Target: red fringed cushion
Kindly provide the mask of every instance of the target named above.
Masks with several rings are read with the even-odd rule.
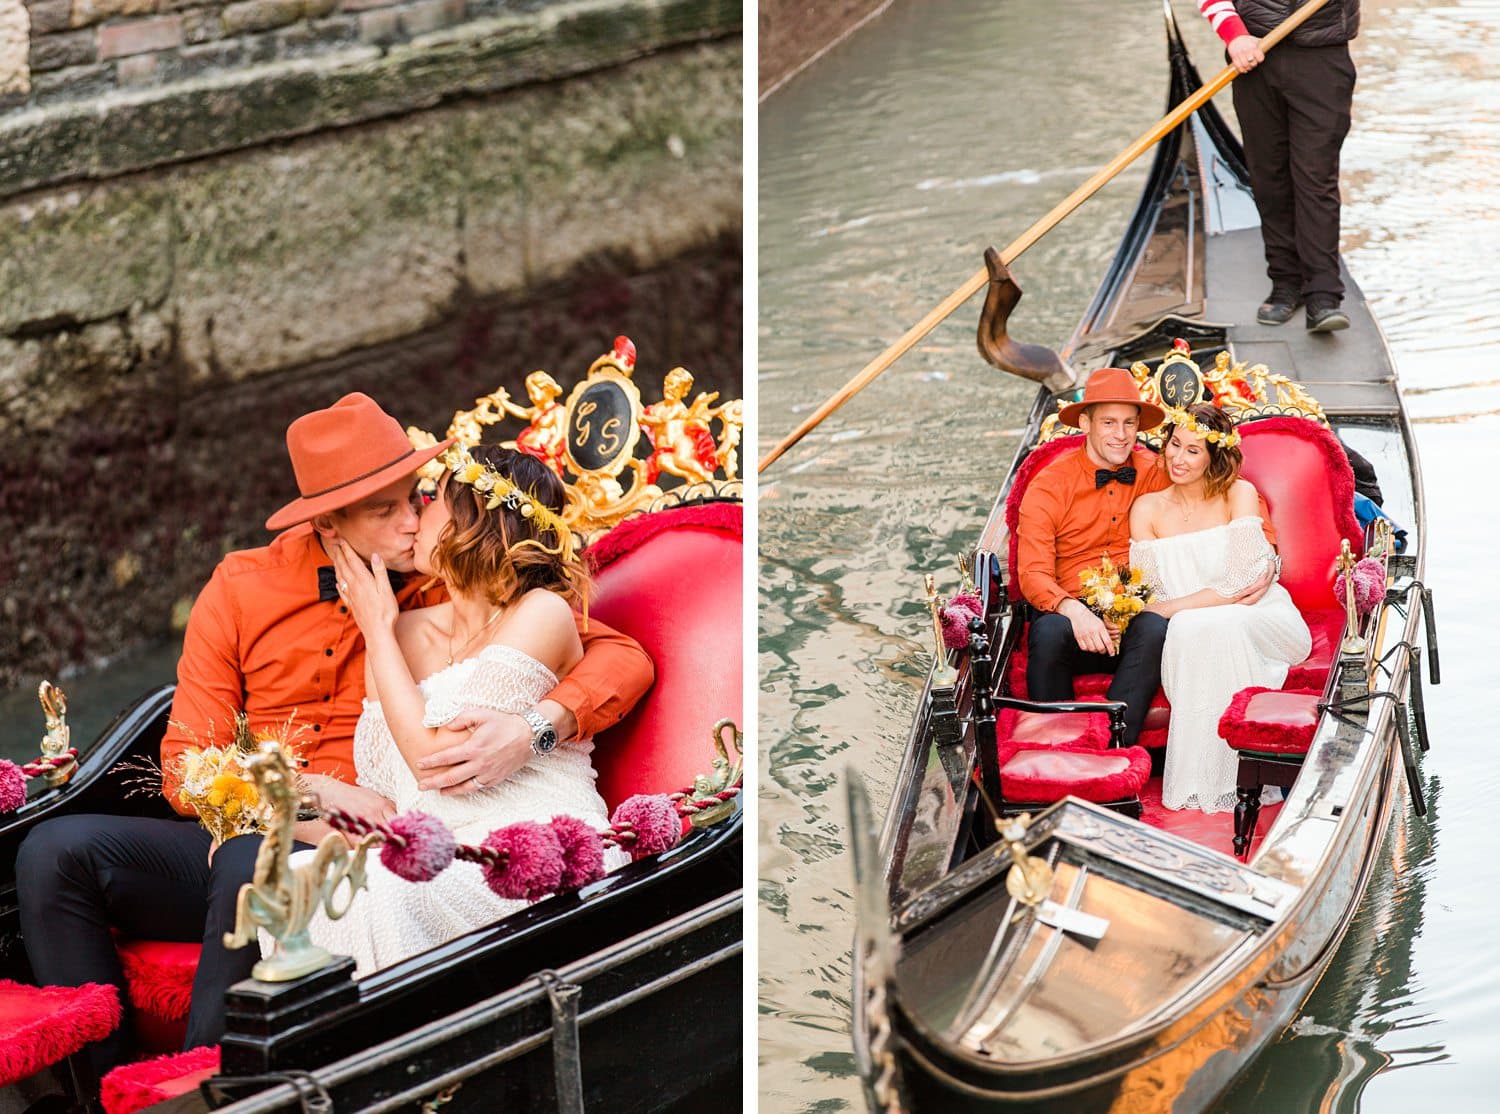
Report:
[[[217,1046],[195,1048],[186,1052],[117,1067],[104,1076],[101,1086],[101,1099],[106,1114],[130,1114],[196,1089],[202,1081],[218,1073],[220,1065],[220,1050]]]
[[[192,987],[201,949],[200,943],[170,942],[139,940],[118,940],[117,949],[127,983],[129,1001],[136,1009],[166,1020],[179,1020],[188,1017]]]
[[[998,747],[1002,794],[1007,801],[1021,803],[1052,803],[1067,795],[1098,803],[1107,803],[1138,795],[1150,775],[1150,757],[1140,746],[1101,751],[1086,746],[1063,744],[1041,748],[1007,741]]]
[[[1032,746],[1078,745],[1089,749],[1102,750],[1109,746],[1108,716],[1102,713],[1047,713],[1023,711],[1011,708],[1002,708],[997,717],[997,738],[1003,743],[1009,741]]]
[[[669,509],[625,521],[590,547],[597,570],[590,612],[611,627],[635,639],[655,664],[656,680],[651,690],[621,722],[598,736],[593,757],[599,793],[611,807],[636,794],[669,793],[692,784],[695,775],[708,770],[714,754],[710,738],[714,723],[726,717],[745,727],[741,661],[743,610],[742,510],[738,504],[718,503]]]
[[[1319,720],[1318,705],[1322,690],[1289,691],[1250,687],[1238,692],[1221,718],[1218,729],[1220,735],[1233,749],[1266,754],[1305,754],[1309,748]]]
[[[0,979],[0,1086],[8,1086],[80,1051],[85,1046],[110,1034],[121,1023],[122,1009],[115,986],[89,983],[76,987],[40,987]]]
[[[1292,417],[1271,417],[1241,424],[1244,477],[1254,484],[1265,501],[1277,534],[1277,546],[1283,562],[1280,581],[1304,615],[1325,610],[1337,604],[1332,591],[1341,539],[1348,539],[1357,557],[1362,552],[1363,534],[1353,510],[1354,480],[1347,456],[1334,435],[1310,420]]]
[[[1143,746],[1165,747],[1165,735],[1170,719],[1170,704],[1159,687],[1149,707],[1138,742]],[[1028,652],[1026,640],[1022,638],[1009,660],[1007,668],[1008,692],[1017,699],[1027,699],[1026,667]],[[1074,678],[1075,700],[1104,700],[1113,677],[1108,674],[1084,674]]]

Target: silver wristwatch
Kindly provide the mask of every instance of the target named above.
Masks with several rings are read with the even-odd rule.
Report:
[[[534,754],[545,755],[554,750],[558,743],[558,736],[553,724],[538,712],[533,709],[522,713],[522,717],[532,729],[531,749]]]

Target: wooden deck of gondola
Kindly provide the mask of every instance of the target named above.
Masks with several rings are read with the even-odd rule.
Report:
[[[1303,384],[1332,416],[1393,417],[1401,413],[1394,370],[1380,330],[1361,289],[1345,268],[1340,268],[1346,291],[1343,308],[1350,318],[1350,328],[1336,333],[1312,333],[1307,330],[1302,309],[1284,326],[1266,326],[1255,322],[1256,311],[1269,289],[1259,228],[1222,232],[1207,239],[1205,320],[1235,323],[1228,332],[1236,360],[1253,365],[1260,363]]]

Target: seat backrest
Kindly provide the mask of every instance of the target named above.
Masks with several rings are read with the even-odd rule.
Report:
[[[1267,504],[1283,563],[1281,579],[1300,611],[1322,611],[1340,606],[1332,591],[1341,539],[1348,538],[1357,556],[1362,550],[1363,533],[1353,512],[1354,477],[1346,454],[1332,432],[1305,418],[1269,417],[1240,424],[1243,476],[1255,485]],[[1006,521],[1009,534],[1008,589],[1012,602],[1021,599],[1016,571],[1020,501],[1032,479],[1057,457],[1083,444],[1081,434],[1056,439],[1034,449],[1021,465],[1006,501]]]
[[[744,731],[742,675],[743,584],[742,575],[742,508],[732,502],[669,509],[626,521],[590,547],[596,563],[590,614],[638,641],[655,664],[656,680],[651,690],[620,723],[598,737],[594,754],[599,790],[611,810],[632,793],[670,793],[690,786],[695,775],[710,772],[715,753],[710,736],[715,722],[729,717]]]
[[[1348,539],[1356,556],[1363,551],[1363,534],[1353,510],[1354,479],[1347,455],[1332,432],[1309,420],[1295,417],[1270,417],[1240,424],[1243,476],[1254,484],[1267,504],[1282,559],[1281,582],[1301,611],[1321,611],[1340,606],[1332,590],[1342,539]]]

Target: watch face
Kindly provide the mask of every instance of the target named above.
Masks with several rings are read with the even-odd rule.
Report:
[[[533,749],[539,753],[549,753],[556,747],[558,740],[555,730],[549,726],[535,735],[533,741]]]

